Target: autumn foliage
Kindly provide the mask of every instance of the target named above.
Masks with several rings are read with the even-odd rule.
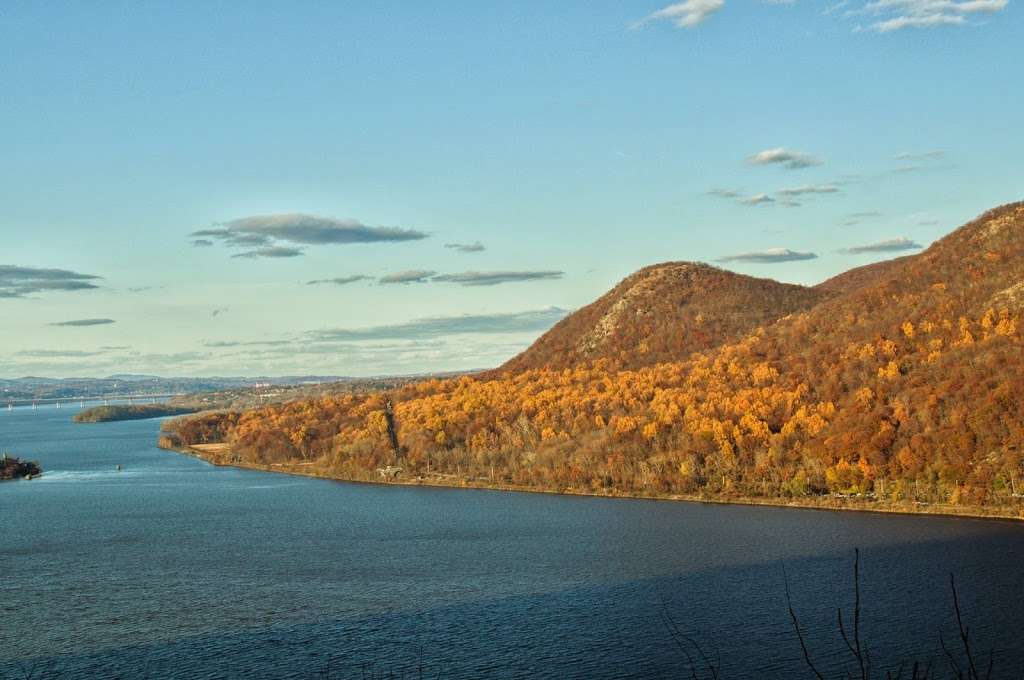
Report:
[[[748,333],[789,314],[809,309],[830,296],[830,292],[741,275],[701,263],[671,262],[647,267],[628,277],[601,298],[562,320],[524,352],[510,360],[493,375],[539,368],[563,369],[605,358],[607,368],[632,369],[688,358],[692,354],[742,339]]]
[[[716,282],[693,310],[677,299],[646,306],[629,298],[627,315],[614,310],[622,294],[578,320],[571,317],[504,370],[478,376],[419,382],[383,394],[338,396],[186,419],[172,427],[177,442],[227,441],[234,455],[259,464],[314,462],[342,478],[367,479],[381,466],[399,463],[407,475],[445,474],[539,488],[629,492],[792,497],[819,494],[863,494],[896,501],[987,505],[1018,503],[1024,484],[1024,313],[1024,203],[995,209],[938,242],[922,254],[856,274],[851,284],[818,291],[735,276],[710,267],[687,268],[671,276],[711,275]],[[716,341],[741,327],[739,302],[776,291],[781,298],[760,306],[749,318],[756,321],[736,338]],[[391,399],[400,447],[397,454],[389,438],[385,402]],[[626,279],[626,291],[642,285],[655,266]],[[585,337],[600,328],[602,345]],[[733,301],[716,306],[716,293]],[[570,366],[554,357],[572,356]]]

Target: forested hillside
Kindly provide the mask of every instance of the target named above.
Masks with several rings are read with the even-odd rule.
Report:
[[[906,256],[873,263],[848,270],[825,281],[815,286],[816,289],[841,294],[849,293],[866,286],[878,283],[886,277],[896,272],[899,268],[907,263],[914,256]]]
[[[916,255],[854,274],[823,292],[748,279],[700,265],[662,265],[639,272],[592,306],[560,325],[500,373],[416,383],[385,394],[341,396],[177,422],[165,445],[227,441],[233,460],[261,465],[305,463],[338,478],[369,479],[380,466],[399,465],[406,479],[433,473],[543,489],[712,496],[811,497],[826,494],[863,494],[893,503],[944,503],[1021,508],[1024,437],[1024,348],[1021,334],[1024,305],[1024,203],[993,209]],[[722,333],[736,332],[743,302],[773,291],[780,297],[752,314],[762,319],[736,339],[716,344],[716,333],[696,334],[697,318]],[[655,293],[637,314],[629,293],[660,270],[679,281],[680,296]],[[709,300],[721,300],[709,278],[738,294],[720,308],[690,295],[705,286]],[[629,324],[603,322],[618,304],[631,311]],[[672,329],[686,328],[696,340],[672,339]],[[604,328],[613,329],[590,340],[587,335]],[[570,367],[559,361],[562,355],[575,359]]]
[[[808,309],[829,296],[827,291],[745,276],[700,263],[672,262],[650,266],[634,273],[598,300],[563,319],[524,352],[507,362],[499,371],[514,372],[539,368],[563,369],[604,358],[608,367],[631,369],[687,358],[694,352],[706,350],[740,339],[752,330],[792,313]]]

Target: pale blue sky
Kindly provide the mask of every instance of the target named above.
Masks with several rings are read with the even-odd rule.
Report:
[[[332,373],[357,375],[494,366],[523,347],[561,313],[587,303],[640,266],[667,260],[702,260],[750,274],[810,285],[855,265],[914,251],[991,206],[1024,198],[1024,135],[1021,130],[1024,14],[1018,1],[883,0],[879,2],[695,0],[680,3],[590,0],[586,2],[343,2],[5,3],[0,10],[0,377],[145,372],[167,375]],[[411,270],[422,273],[417,283],[383,284],[378,279]],[[354,235],[372,243],[311,243]],[[444,245],[478,243],[485,249],[463,253]],[[308,281],[367,276],[344,285]],[[294,257],[231,257],[255,251]],[[52,325],[84,319],[112,320],[84,325]],[[262,245],[237,245],[240,233]]]

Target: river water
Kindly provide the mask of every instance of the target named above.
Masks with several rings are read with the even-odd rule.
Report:
[[[940,632],[957,654],[948,575],[955,573],[972,641],[980,656],[995,651],[995,678],[1024,678],[1024,523],[444,489],[358,485],[210,466],[200,460],[155,448],[158,420],[81,425],[69,421],[74,410],[49,408],[0,411],[0,449],[43,463],[43,478],[0,484],[0,677],[305,678],[389,677],[515,677],[548,678],[691,677],[688,652],[700,675],[705,667],[698,646],[726,679],[810,678],[787,613],[783,567],[812,657],[830,676],[854,667],[836,628],[836,608],[852,609],[854,548],[861,548],[862,632],[876,669],[894,668],[902,661],[931,661],[944,678],[948,667],[939,643]],[[674,644],[664,616],[668,615],[692,643]]]

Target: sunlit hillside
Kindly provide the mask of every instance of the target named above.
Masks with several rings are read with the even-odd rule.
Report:
[[[440,474],[495,483],[580,491],[780,497],[868,494],[890,501],[991,505],[1019,504],[1024,433],[1024,345],[1021,334],[1024,299],[1024,203],[995,208],[939,241],[923,253],[850,274],[817,291],[747,278],[699,265],[661,265],[638,272],[598,302],[566,320],[500,373],[408,385],[385,395],[335,397],[179,421],[165,443],[175,445],[224,440],[235,460],[257,464],[306,464],[339,477],[369,480],[383,466],[401,467],[404,478]]]
[[[632,369],[686,358],[694,352],[702,351],[740,339],[752,330],[795,312],[806,310],[828,297],[828,292],[737,274],[701,263],[673,262],[647,267],[628,277],[601,298],[559,322],[528,349],[505,364],[500,370],[515,372],[537,368],[564,369],[600,359],[607,359],[609,368]]]

